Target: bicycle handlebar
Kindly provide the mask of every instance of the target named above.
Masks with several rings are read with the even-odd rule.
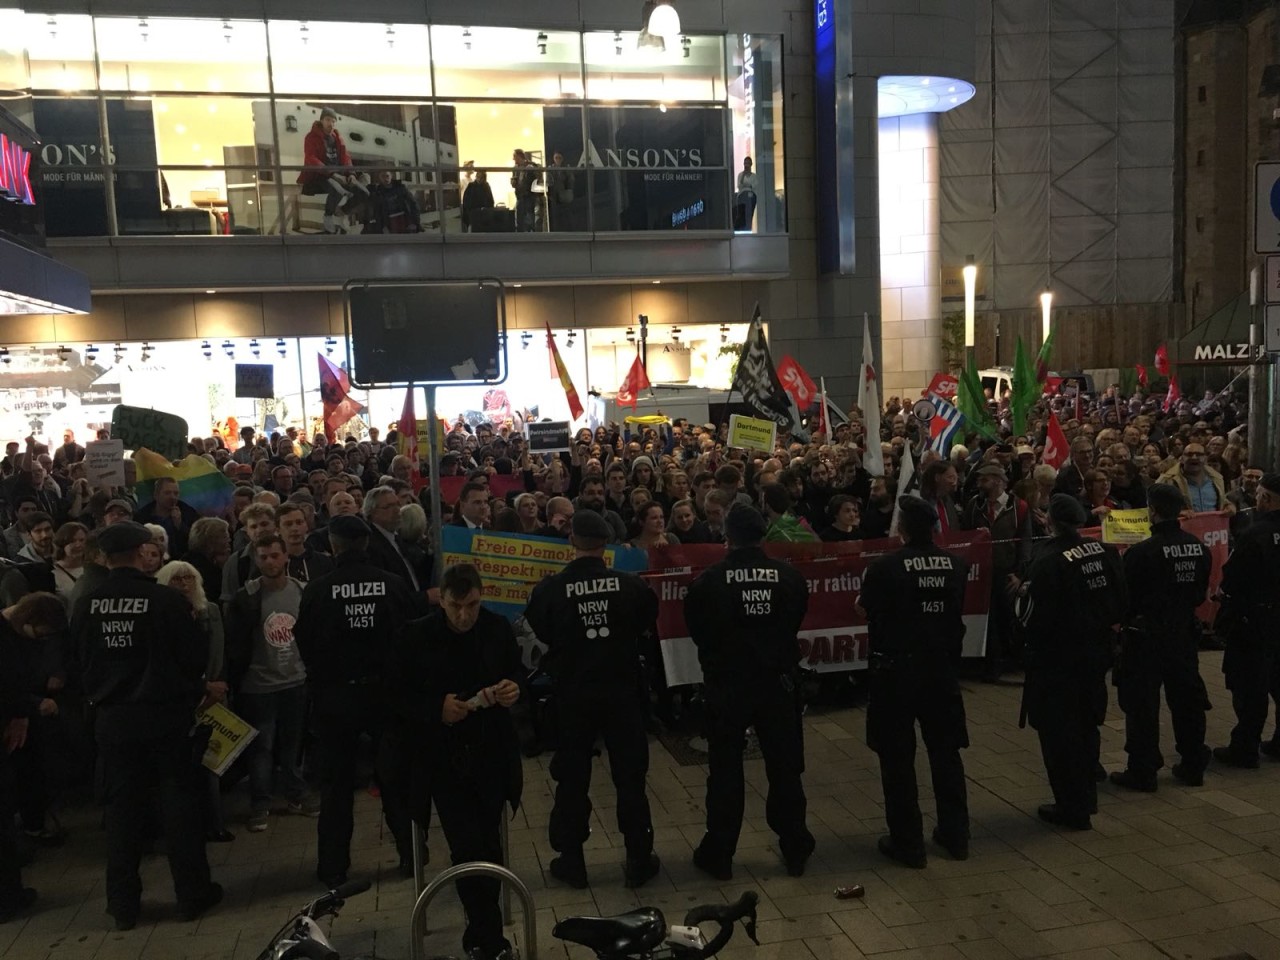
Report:
[[[719,926],[719,930],[702,952],[701,957],[711,957],[724,947],[731,937],[737,921],[742,920],[746,934],[753,943],[759,945],[756,933],[756,913],[759,897],[754,891],[748,891],[736,902],[726,905],[706,905],[693,908],[686,914],[684,922],[686,926],[697,926],[705,922],[713,922]]]
[[[333,889],[310,903],[304,913],[312,919],[316,919],[331,908],[354,896],[364,893],[370,889],[372,883],[368,880],[358,880],[345,883]]]

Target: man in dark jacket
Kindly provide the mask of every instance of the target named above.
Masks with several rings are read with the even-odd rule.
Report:
[[[589,885],[581,847],[588,837],[591,808],[588,792],[596,738],[603,735],[617,797],[617,826],[626,843],[625,884],[638,888],[658,873],[659,863],[653,847],[652,823],[646,792],[648,753],[641,660],[644,639],[656,628],[657,597],[639,576],[610,570],[603,558],[612,530],[598,513],[586,511],[573,517],[571,539],[577,555],[562,572],[545,578],[531,591],[525,619],[548,649],[541,664],[555,683],[559,744],[550,768],[557,785],[549,826],[550,844],[560,855],[549,864],[552,875],[579,890]]]
[[[799,648],[796,638],[809,604],[806,579],[789,564],[769,558],[759,546],[767,529],[765,520],[755,508],[739,504],[730,509],[725,524],[729,552],[726,559],[706,569],[689,588],[683,610],[704,676],[708,732],[709,771],[706,801],[706,832],[694,855],[695,866],[721,881],[729,881],[743,818],[744,790],[742,767],[746,728],[754,725],[765,760],[769,789],[766,807],[766,822],[778,836],[788,875],[801,876],[816,843],[806,824],[807,803],[803,789],[804,753],[798,680]]]
[[[391,684],[392,706],[400,730],[401,764],[417,769],[412,781],[418,786],[409,805],[425,830],[426,811],[433,801],[455,865],[476,860],[502,864],[501,822],[506,804],[518,809],[523,774],[515,731],[508,709],[519,699],[523,666],[512,628],[504,618],[481,607],[482,582],[474,565],[461,564],[444,571],[440,587],[441,609],[406,626],[398,641]],[[503,936],[499,880],[473,876],[456,882],[467,921],[462,950],[472,957],[494,959],[512,946]]]

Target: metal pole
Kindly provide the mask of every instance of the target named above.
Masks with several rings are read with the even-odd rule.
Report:
[[[1267,387],[1265,375],[1265,366],[1259,356],[1262,332],[1259,314],[1259,292],[1260,270],[1256,267],[1250,272],[1250,329],[1249,336],[1250,350],[1248,374],[1248,447],[1251,461],[1258,463],[1268,462],[1269,454]]]
[[[433,580],[437,584],[443,572],[442,515],[441,487],[439,481],[439,471],[440,467],[439,446],[441,442],[438,419],[436,413],[436,386],[428,384],[425,388],[429,443],[428,464],[432,514]]]
[[[640,328],[640,356],[642,368],[647,372],[647,329],[649,321],[647,315],[639,315],[638,320]]]
[[[528,960],[537,960],[538,948],[536,925],[536,915],[532,895],[526,884],[514,873],[503,866],[486,862],[472,862],[453,866],[441,872],[429,883],[416,900],[410,920],[410,960],[425,960],[422,941],[426,931],[425,917],[426,911],[434,897],[449,883],[460,878],[470,876],[487,876],[496,878],[513,888],[521,901],[525,942],[521,946],[521,955]]]
[[[306,391],[304,379],[302,355],[301,350],[301,337],[295,338],[295,347],[299,376],[300,393],[303,428],[304,433],[310,435],[312,431],[309,422],[306,411],[306,402],[305,397]]]

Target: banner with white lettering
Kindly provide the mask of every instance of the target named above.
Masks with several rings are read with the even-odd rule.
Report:
[[[484,606],[513,621],[522,616],[532,589],[543,578],[560,572],[574,556],[574,549],[567,541],[553,538],[493,532],[446,525],[442,532],[445,568],[461,562],[476,565],[481,576]],[[645,550],[621,545],[610,545],[605,549],[605,564],[616,570],[641,573],[649,566]]]
[[[872,560],[899,548],[897,539],[810,544],[764,543],[768,555],[789,561],[808,579],[809,607],[798,637],[802,667],[822,674],[864,669],[868,661],[867,622],[854,611],[854,602],[861,588],[862,576]],[[659,596],[659,634],[667,684],[673,686],[700,683],[703,675],[684,618],[684,598],[688,587],[706,568],[724,557],[723,545],[661,547],[650,554],[652,570],[645,576]],[[963,558],[970,566],[964,617],[967,628],[962,653],[969,658],[984,655],[987,620],[990,602],[991,544],[986,531],[975,531],[940,541],[941,545]]]

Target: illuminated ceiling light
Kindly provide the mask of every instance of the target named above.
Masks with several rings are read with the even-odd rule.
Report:
[[[85,357],[87,361],[91,363],[95,361],[99,350],[97,347],[92,344],[88,344],[85,351]]]
[[[720,336],[720,340],[722,344],[727,342],[730,329],[727,324],[721,324],[719,328]]]
[[[11,358],[9,349],[6,347],[0,347],[0,361],[7,365],[11,364]]]
[[[229,358],[234,358],[235,348],[231,340],[225,340],[222,345],[224,351]]]
[[[301,41],[304,46],[308,44],[310,30],[308,21],[300,21],[299,26],[299,36]]]
[[[60,360],[64,361],[67,360],[71,352],[70,348],[69,348],[64,345],[60,345],[56,351]]]
[[[573,347],[575,341],[576,335],[576,331],[571,329],[568,335],[566,343],[567,347]]]
[[[144,43],[148,42],[149,36],[149,21],[144,17],[138,19],[138,30],[142,40]]]
[[[213,295],[217,293],[217,289],[206,289],[205,292],[208,295]]]
[[[472,48],[472,35],[470,27],[464,27],[462,35],[465,50],[470,51]]]
[[[394,25],[390,23],[386,24],[385,34],[388,47],[393,48],[395,43],[396,33]]]
[[[150,344],[149,342],[144,342],[141,353],[141,361],[145,363],[150,360],[154,348]]]
[[[688,59],[691,55],[691,38],[686,35],[682,36],[680,41],[683,52],[683,58]]]
[[[651,282],[655,285],[659,285],[663,282],[660,280],[655,280]]]
[[[250,341],[249,347],[255,358],[260,358],[261,352],[259,341],[255,338]]]
[[[527,349],[532,339],[532,335],[530,332],[526,331],[521,334],[522,349]]]
[[[671,333],[671,337],[673,342],[679,343],[682,330],[679,326],[673,326]]]
[[[287,355],[287,345],[284,338],[278,338],[276,342],[276,348],[279,355],[283,358]]]
[[[924,77],[920,79],[921,85],[926,86],[930,85],[932,79],[928,77]]]
[[[46,24],[51,39],[56,41],[58,28],[57,16],[50,15],[47,20]]]
[[[232,40],[233,30],[234,29],[229,19],[222,19],[222,28],[224,40],[227,44],[230,44]]]
[[[626,339],[630,342],[634,342],[636,337],[634,327],[628,326],[626,329]]]
[[[212,353],[212,348],[211,343],[207,340],[203,340],[201,347],[201,351],[206,360],[211,359]]]
[[[122,362],[127,348],[117,341],[114,346],[114,361],[118,364]]]
[[[175,132],[180,135],[186,134],[186,126],[180,123],[175,125]]]
[[[615,31],[614,40],[616,56],[622,56],[623,51],[622,44],[622,36],[620,31]]]
[[[327,337],[324,343],[326,355],[332,355],[337,344],[337,341],[331,337]]]
[[[667,105],[664,103],[659,103],[659,111],[665,114],[667,111]]]
[[[646,3],[647,16],[645,20],[645,30],[652,35],[673,40],[681,33],[681,26],[679,14],[669,0],[656,0],[652,4],[652,10],[648,9],[650,5]]]
[[[976,92],[975,86],[965,81],[951,78],[921,76],[882,76],[877,80],[878,102],[878,116],[883,119],[911,115],[946,112],[972,99]]]
[[[545,56],[547,55],[548,36],[543,32],[538,32],[536,41],[540,55]]]

